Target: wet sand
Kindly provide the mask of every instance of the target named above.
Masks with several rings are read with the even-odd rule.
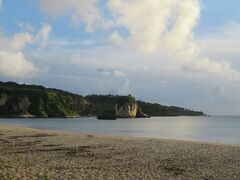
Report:
[[[167,140],[144,138],[116,137],[108,136],[100,136],[66,132],[39,130],[19,127],[0,125],[0,180],[19,179],[55,179],[59,180],[64,179],[84,179],[88,180],[95,179],[156,179],[201,179],[205,180],[210,179],[239,179],[240,175],[240,145],[230,145],[207,143],[184,141]]]

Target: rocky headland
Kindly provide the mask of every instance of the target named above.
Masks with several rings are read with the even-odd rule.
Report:
[[[58,89],[48,88],[42,86],[21,84],[22,85],[12,82],[0,82],[0,117],[9,117],[30,118],[37,117],[46,118],[50,117],[63,118],[69,117],[92,116],[102,116],[100,117],[108,116],[110,119],[115,117],[124,118],[137,118],[153,116],[201,116],[205,113],[198,111],[194,111],[183,108],[172,106],[169,107],[154,103],[149,103],[141,101],[138,101],[132,96],[95,95],[83,96]]]

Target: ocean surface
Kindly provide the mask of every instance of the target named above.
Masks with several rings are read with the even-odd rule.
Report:
[[[35,128],[40,129],[59,130],[68,131],[75,131],[88,134],[115,135],[137,137],[146,137],[168,139],[190,140],[197,141],[212,142],[232,144],[240,144],[240,116],[208,116],[206,117],[155,117],[144,119],[128,119],[106,120],[98,120],[94,117],[84,118],[75,118],[57,119],[53,118],[45,119],[38,118],[30,119],[26,119],[4,118],[0,119],[0,124],[13,125]]]

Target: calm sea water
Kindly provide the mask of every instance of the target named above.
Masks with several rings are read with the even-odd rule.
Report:
[[[42,129],[58,130],[71,131],[77,131],[82,133],[93,134],[116,135],[138,137],[146,137],[161,138],[172,139],[189,140],[211,142],[216,142],[232,144],[240,144],[240,117],[234,116],[228,117],[220,116],[222,117],[153,117],[149,119],[118,119],[114,121],[108,120],[98,120],[93,117],[88,118],[64,119],[17,119],[9,118],[11,119],[0,119],[0,124],[16,125],[20,126],[27,127]]]

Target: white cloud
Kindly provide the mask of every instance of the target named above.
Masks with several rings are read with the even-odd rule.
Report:
[[[109,0],[108,6],[114,17],[115,21],[115,25],[121,27],[125,27],[128,31],[129,35],[127,37],[119,35],[119,34],[116,30],[111,37],[116,41],[121,41],[124,47],[130,47],[146,52],[156,52],[168,50],[168,51],[181,49],[184,46],[188,46],[188,41],[192,39],[192,30],[195,26],[199,18],[200,12],[200,8],[199,4],[197,0],[185,0],[181,1],[175,0],[135,0],[127,1],[113,0]]]
[[[0,0],[0,9],[2,6],[2,0]]]
[[[12,49],[13,50],[20,50],[24,48],[28,45],[33,43],[34,41],[34,37],[30,34],[27,32],[23,32],[25,33],[18,33],[14,35],[13,39],[9,40],[12,42],[10,42],[10,46],[8,48]]]
[[[48,44],[49,38],[50,32],[51,34],[52,29],[51,25],[47,24],[44,24],[41,30],[38,32],[37,37],[36,37],[39,42],[40,47],[43,48],[47,46]]]
[[[110,23],[109,22],[105,22],[102,18],[100,10],[98,8],[98,0],[50,0],[52,1],[46,0],[39,0],[39,3],[42,10],[50,15],[55,16],[59,16],[66,15],[70,14],[71,18],[71,20],[74,24],[78,24],[82,22],[85,23],[87,32],[92,32],[94,31],[96,27],[108,27]]]
[[[113,73],[114,76],[117,77],[126,77],[126,76],[125,72],[117,70],[116,69]]]
[[[109,0],[108,6],[114,17],[116,23],[115,26],[126,28],[128,32],[128,35],[121,35],[120,31],[116,30],[113,32],[110,38],[114,44],[124,49],[138,50],[139,52],[163,54],[167,55],[182,67],[185,72],[197,73],[203,76],[214,76],[218,78],[224,78],[230,80],[236,80],[240,81],[240,73],[236,70],[227,62],[223,60],[219,61],[220,60],[211,59],[201,53],[201,49],[194,38],[193,28],[197,25],[200,15],[201,6],[199,0],[184,0],[180,1],[176,0],[133,0],[129,1]]]
[[[240,73],[232,67],[228,62],[221,60],[221,61],[209,58],[201,53],[201,46],[198,45],[194,37],[193,29],[197,25],[200,15],[201,6],[199,0],[184,0],[180,1],[176,0],[132,0],[130,1],[108,0],[108,7],[114,18],[114,25],[115,29],[110,37],[111,42],[121,48],[127,50],[134,50],[140,52],[156,54],[170,57],[167,60],[171,59],[181,67],[184,72],[190,72],[199,75],[208,77],[209,76],[213,76],[219,78],[224,78],[230,80],[240,80]],[[127,29],[128,34],[121,34],[121,32],[118,27]]]
[[[15,78],[21,78],[25,76],[32,76],[37,70],[37,68],[30,62],[24,57],[22,50],[24,48],[28,45],[33,43],[34,41],[34,37],[30,34],[26,32],[22,33],[19,33],[15,34],[12,38],[0,37],[0,48],[1,46],[0,55],[0,75]]]
[[[5,76],[13,78],[22,78],[27,76],[28,77],[32,76],[38,72],[39,72],[39,69],[30,61],[25,57],[23,52],[24,48],[28,46],[29,45],[34,44],[38,45],[42,47],[47,45],[49,34],[51,30],[51,26],[47,25],[45,25],[39,31],[36,35],[31,34],[28,32],[24,32],[15,34],[13,37],[6,37],[0,36],[0,74],[1,76]]]
[[[136,50],[139,52],[158,54],[162,56],[166,56],[175,61],[184,72],[188,72],[200,74],[203,76],[214,76],[218,78],[240,79],[240,73],[230,66],[229,62],[212,59],[202,53],[201,46],[198,45],[194,37],[193,29],[198,23],[201,11],[201,5],[199,0],[128,0],[107,0],[106,5],[110,14],[108,15],[104,14],[99,6],[100,0],[84,0],[80,1],[76,0],[54,0],[50,1],[46,0],[39,0],[40,7],[49,14],[55,16],[70,14],[71,18],[74,22],[81,22],[85,23],[87,32],[91,32],[98,28],[111,28],[112,33],[110,37],[111,42],[119,47],[128,51]],[[125,29],[127,33],[122,33],[121,29]],[[109,24],[105,22],[112,22]]]
[[[34,64],[30,62],[26,59],[21,51],[0,51],[0,75],[14,78],[21,78],[27,76],[31,76],[39,70],[34,66]]]
[[[101,74],[105,76],[114,77],[119,78],[126,77],[127,76],[124,71],[116,70],[100,70]]]

